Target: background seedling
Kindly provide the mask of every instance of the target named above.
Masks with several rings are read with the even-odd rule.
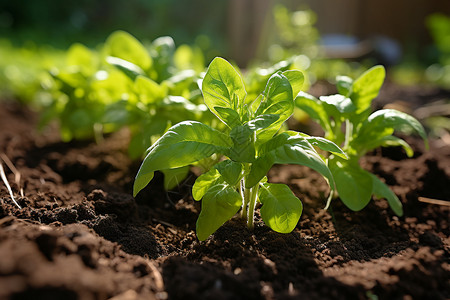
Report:
[[[328,96],[323,96],[318,99],[308,94],[300,92],[295,99],[295,105],[309,114],[312,119],[319,123],[325,132],[325,137],[340,146],[349,156],[349,160],[344,160],[338,156],[332,154],[328,159],[328,165],[333,175],[340,198],[346,206],[355,211],[359,211],[367,205],[373,195],[380,198],[385,198],[394,212],[401,217],[403,213],[402,204],[396,195],[379,178],[363,169],[359,166],[359,159],[369,151],[378,147],[401,146],[409,157],[413,156],[413,151],[406,141],[393,135],[394,131],[409,133],[414,132],[419,134],[424,140],[427,146],[427,137],[423,126],[413,117],[405,113],[392,109],[383,109],[371,113],[371,102],[377,96],[385,78],[385,69],[381,66],[375,66],[367,71],[354,81],[350,78],[345,76],[338,77],[336,86],[339,94]],[[332,197],[330,197],[326,207],[328,207]]]

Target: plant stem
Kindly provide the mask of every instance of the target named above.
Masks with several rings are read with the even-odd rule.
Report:
[[[352,136],[353,128],[353,124],[347,119],[344,121],[346,122],[345,127],[345,139],[343,148],[346,150],[350,142],[350,140]]]
[[[240,191],[242,199],[242,205],[241,216],[243,219],[247,219],[247,209],[249,198],[249,189],[246,189],[245,186],[245,181],[246,180],[242,179],[240,185]]]
[[[326,205],[324,209],[327,210],[328,210],[328,209],[330,206],[331,202],[334,197],[334,191],[333,188],[330,192],[329,196],[328,196]]]
[[[256,185],[250,189],[249,201],[248,206],[248,212],[247,227],[251,230],[253,230],[254,226],[254,222],[253,224],[254,219],[254,215],[256,204],[257,197],[259,185]]]

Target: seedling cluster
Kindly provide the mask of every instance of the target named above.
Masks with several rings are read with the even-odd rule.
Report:
[[[427,144],[426,134],[421,124],[411,116],[393,109],[384,109],[372,112],[371,103],[378,94],[385,77],[385,69],[381,66],[373,67],[355,80],[344,76],[336,77],[338,94],[316,98],[302,91],[306,86],[303,73],[295,69],[296,56],[266,68],[251,68],[244,78],[238,69],[222,58],[215,58],[204,73],[204,59],[200,50],[184,45],[176,48],[171,37],[162,37],[145,46],[127,32],[117,31],[110,35],[104,44],[94,51],[80,44],[74,44],[45,75],[38,71],[42,89],[38,93],[41,99],[37,102],[43,109],[42,126],[55,119],[59,121],[63,140],[90,138],[101,140],[103,135],[127,127],[132,135],[128,153],[132,159],[144,158],[135,180],[133,191],[135,196],[151,181],[155,171],[164,172],[165,189],[170,189],[186,177],[191,165],[201,166],[203,173],[196,180],[192,190],[193,199],[201,202],[202,209],[197,222],[197,235],[200,240],[205,240],[239,211],[250,229],[254,228],[255,209],[260,205],[260,215],[265,224],[277,232],[287,233],[295,229],[302,212],[302,203],[285,184],[269,183],[266,175],[274,164],[294,164],[307,166],[321,174],[329,184],[331,190],[326,207],[338,196],[347,207],[354,211],[362,210],[374,196],[386,199],[395,214],[402,216],[402,203],[383,181],[359,166],[360,160],[367,152],[379,147],[400,146],[412,157],[413,151],[406,141],[393,135],[394,131],[419,134]],[[325,137],[315,137],[299,132],[287,130],[283,123],[293,114],[295,108],[302,110],[322,127],[325,133]]]

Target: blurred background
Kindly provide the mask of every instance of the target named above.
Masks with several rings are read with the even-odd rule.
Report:
[[[182,1],[178,0],[68,0],[64,1],[48,0],[0,0],[0,100],[13,99],[31,106],[42,112],[40,124],[44,125],[54,120],[59,120],[63,140],[93,137],[101,140],[101,134],[111,132],[128,125],[135,137],[130,143],[136,150],[132,156],[137,157],[172,124],[186,119],[207,118],[199,85],[206,68],[214,57],[221,56],[234,64],[242,72],[248,95],[255,97],[263,90],[270,75],[280,70],[299,69],[305,74],[305,83],[302,88],[315,96],[335,93],[336,76],[342,75],[356,78],[372,66],[382,63],[387,69],[387,78],[374,109],[389,106],[413,114],[429,128],[429,132],[450,144],[450,0],[444,0],[201,0]],[[308,115],[293,115],[300,122],[307,120]]]
[[[141,40],[153,40],[158,37],[167,35],[172,36],[177,44],[200,44],[211,57],[219,54],[235,61],[241,66],[246,66],[253,60],[276,59],[281,56],[280,48],[290,48],[294,51],[307,51],[299,54],[317,55],[313,49],[304,49],[314,43],[325,47],[323,55],[346,58],[360,58],[366,55],[373,54],[384,63],[395,64],[407,58],[425,59],[427,63],[436,62],[439,49],[439,29],[445,24],[431,24],[430,18],[437,13],[448,17],[450,13],[450,0],[399,0],[395,1],[381,0],[341,0],[337,1],[323,0],[286,0],[282,1],[268,0],[195,0],[191,1],[171,0],[111,0],[107,1],[75,0],[62,1],[50,0],[29,1],[25,0],[8,1],[2,0],[0,4],[0,35],[19,46],[30,42],[64,49],[74,42],[80,42],[92,47],[102,42],[114,30],[121,29],[129,32]],[[280,4],[288,11],[281,11]]]
[[[194,0],[190,1],[172,0],[107,0],[69,0],[65,1],[47,0],[32,1],[24,0],[7,1],[0,0],[0,65],[4,78],[19,76],[11,67],[7,72],[4,68],[15,60],[32,70],[32,61],[44,60],[45,53],[65,51],[74,43],[80,43],[92,49],[100,46],[113,31],[120,29],[128,32],[147,45],[160,36],[171,36],[177,46],[185,44],[196,47],[203,52],[205,67],[216,56],[222,56],[244,69],[250,69],[255,66],[270,66],[287,59],[293,59],[299,68],[308,71],[311,84],[321,79],[332,79],[337,75],[352,75],[378,63],[388,67],[393,79],[400,84],[432,83],[445,88],[450,88],[450,0],[341,0],[337,1],[325,0]],[[28,61],[22,58],[28,56]]]

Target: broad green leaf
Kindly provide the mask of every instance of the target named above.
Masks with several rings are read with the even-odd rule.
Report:
[[[253,131],[264,129],[270,126],[279,119],[279,115],[275,115],[268,114],[264,115],[260,115],[246,123],[246,126]]]
[[[258,158],[252,165],[246,184],[247,189],[259,182],[260,179],[264,177],[272,165],[273,164],[294,164],[303,165],[309,167],[323,175],[328,181],[331,187],[334,188],[334,182],[332,174],[325,163],[309,142],[301,136],[291,136],[287,133],[283,133],[276,136],[259,147]]]
[[[330,152],[344,159],[347,159],[348,157],[344,151],[334,143],[331,141],[327,139],[320,137],[309,136],[304,138],[311,144],[321,149],[322,150]]]
[[[372,178],[373,182],[373,193],[376,197],[381,198],[385,198],[388,202],[391,208],[397,216],[401,217],[403,214],[403,209],[401,201],[398,198],[388,186],[384,183],[376,176],[374,174],[370,174]]]
[[[350,77],[346,76],[337,76],[336,79],[336,86],[339,93],[340,94],[347,97],[349,96],[352,90],[352,87],[353,81]]]
[[[356,107],[356,113],[360,113],[370,108],[371,103],[373,99],[377,97],[385,78],[385,70],[383,66],[378,65],[368,70],[364,73],[357,79],[353,83],[352,88],[352,92],[350,96],[353,102]]]
[[[214,114],[225,123],[224,119],[215,108],[218,107],[230,108],[237,112],[241,115],[241,111],[246,95],[244,84],[240,75],[231,64],[222,58],[216,57],[209,66],[202,83],[202,90],[205,103]]]
[[[159,104],[158,114],[165,118],[174,122],[180,122],[191,119],[197,119],[202,112],[207,111],[207,107],[203,105],[196,105],[191,102],[185,98],[180,96],[175,96],[169,95],[163,99],[162,103]]]
[[[196,231],[198,239],[201,241],[205,240],[227,221],[233,217],[238,211],[242,204],[242,200],[240,195],[234,188],[224,184],[218,184],[210,188],[203,197],[202,202],[202,208],[196,224]]]
[[[349,208],[354,211],[358,211],[364,208],[368,204],[371,199],[373,185],[373,181],[370,173],[362,169],[357,164],[353,165],[352,164],[339,161],[330,161],[329,166],[334,178],[339,196],[343,203]]]
[[[149,150],[139,170],[134,184],[133,193],[135,195],[148,184],[153,177],[154,171],[181,167],[186,166],[202,159],[210,156],[215,153],[223,153],[228,148],[232,146],[232,142],[228,136],[210,127],[199,122],[189,121],[184,121],[170,128]]]
[[[393,109],[383,109],[375,112],[369,116],[368,121],[378,127],[391,127],[397,130],[402,131],[406,128],[410,128],[420,135],[424,141],[427,141],[427,136],[425,131],[423,127],[419,121],[410,115]]]
[[[173,67],[172,69],[174,63],[173,59],[176,46],[174,41],[172,37],[168,36],[163,36],[154,40],[151,44],[149,48],[149,52],[153,60],[151,76],[152,74],[152,79],[155,79],[159,83],[167,79],[173,75]]]
[[[382,109],[384,110],[379,110],[371,114],[366,122],[364,122],[360,129],[357,137],[354,142],[356,146],[369,144],[376,140],[379,140],[392,134],[396,130],[408,133],[407,129],[411,129],[420,135],[424,140],[427,148],[428,146],[427,136],[423,127],[418,120],[408,114],[392,109]]]
[[[140,75],[136,77],[134,85],[135,90],[141,102],[145,104],[149,104],[156,103],[162,100],[167,94],[167,89],[157,83],[151,79],[147,77]]]
[[[287,70],[289,71],[284,71],[282,74],[288,79],[291,85],[294,98],[300,92],[303,86],[304,82],[304,75],[301,71],[295,70]]]
[[[113,123],[111,124],[123,125],[127,124],[129,121],[131,116],[131,112],[128,109],[128,101],[122,100],[121,100],[108,105],[105,107],[105,111],[101,121],[104,124]]]
[[[328,105],[331,106],[336,109],[339,113],[343,114],[344,113],[351,113],[355,111],[356,109],[351,99],[339,94],[334,94],[336,95],[325,96],[321,96],[319,99],[324,102],[324,105]]]
[[[214,108],[220,116],[226,125],[230,128],[234,128],[234,127],[242,125],[240,118],[239,113],[232,109],[233,108],[226,107],[222,107],[216,106]]]
[[[295,106],[300,109],[306,112],[310,117],[318,122],[325,131],[327,133],[332,133],[329,117],[326,112],[321,101],[313,96],[303,92],[299,92],[299,93],[295,99]]]
[[[255,150],[255,132],[251,130],[248,126],[242,125],[244,126],[238,126],[233,128],[230,133],[230,137],[233,142],[233,146],[227,154],[232,160],[239,162],[251,162],[255,160],[256,151]]]
[[[105,60],[110,64],[114,66],[121,71],[126,75],[132,80],[134,81],[135,80],[137,76],[145,74],[143,70],[138,66],[130,62],[120,58],[116,57],[108,56]]]
[[[380,147],[392,147],[401,146],[405,151],[408,157],[412,157],[414,155],[414,151],[413,150],[407,142],[400,138],[393,136],[386,136],[382,138],[374,141],[372,142],[374,143],[370,143],[364,146],[368,150],[374,149]]]
[[[164,187],[166,190],[170,190],[174,188],[180,184],[187,176],[189,172],[189,166],[184,166],[186,167],[175,168],[171,169],[161,170],[164,175]]]
[[[293,112],[294,106],[292,89],[288,79],[280,73],[276,73],[270,77],[266,86],[264,93],[263,92],[264,97],[259,106],[256,112],[256,115],[265,115],[263,114],[279,115],[278,120],[271,124],[271,126],[265,130],[261,131],[258,135],[258,140],[264,141],[270,139],[279,129],[284,121],[285,121],[290,117]]]
[[[200,48],[187,45],[180,45],[176,50],[173,56],[173,59],[175,67],[180,70],[191,69],[195,70],[198,72],[204,71],[204,67],[205,65],[203,53]]]
[[[240,180],[241,178],[242,168],[242,164],[240,163],[229,160],[225,160],[215,165],[214,168],[217,169],[225,181],[231,186],[236,186]]]
[[[128,33],[123,31],[116,31],[110,35],[105,43],[105,47],[109,56],[116,57],[129,62],[135,65],[144,70],[148,70],[152,64],[152,60],[150,56],[144,46],[134,37]]]
[[[132,133],[132,137],[129,145],[128,152],[129,156],[133,159],[144,158],[148,153],[151,149],[150,146],[159,138],[170,128],[172,124],[168,119],[160,115],[156,115],[149,117],[146,112],[140,112],[142,116],[137,116],[131,120],[131,115],[130,118],[129,126]],[[144,118],[145,122],[141,120]]]
[[[86,76],[90,76],[94,74],[98,69],[98,62],[99,64],[98,58],[90,49],[83,45],[78,43],[76,43],[71,46],[67,52],[67,66],[75,66],[81,69],[81,72]]]
[[[292,192],[286,184],[277,184],[263,183],[259,191],[259,201],[263,204],[260,210],[261,216],[265,224],[275,231],[282,233],[289,233],[296,227],[302,212],[302,203]]]
[[[250,172],[245,182],[245,187],[247,188],[251,188],[258,184],[266,175],[274,163],[274,158],[270,155],[265,155],[267,156],[260,157],[256,159],[256,161],[251,164],[251,167]]]
[[[192,188],[192,193],[194,200],[198,201],[201,200],[206,193],[211,187],[217,183],[221,176],[220,172],[215,168],[211,168],[209,171],[199,176],[196,180]]]

